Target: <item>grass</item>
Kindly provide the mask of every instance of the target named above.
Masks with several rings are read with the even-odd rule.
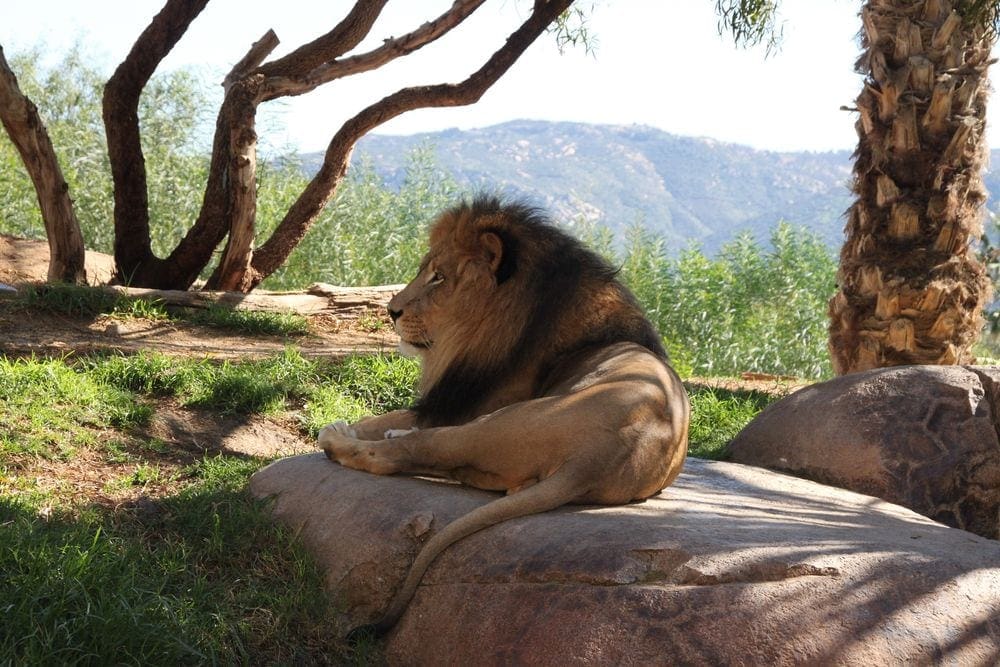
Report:
[[[700,458],[719,459],[724,457],[726,446],[760,411],[778,398],[774,395],[756,391],[739,391],[693,386],[687,388],[692,407],[691,422],[689,428],[689,455]]]
[[[327,637],[333,609],[322,590],[320,573],[288,532],[279,529],[244,491],[247,477],[259,466],[258,462],[219,458],[205,460],[188,471],[191,482],[175,494],[161,498],[142,512],[63,509],[42,515],[37,504],[7,497],[0,498],[0,598],[3,602],[4,623],[0,632],[0,663],[29,664],[75,664],[290,663],[322,661],[323,652],[345,652]]]
[[[130,429],[144,424],[152,414],[152,408],[129,393],[102,385],[96,378],[74,372],[65,362],[57,360],[11,359],[0,357],[0,414],[5,415],[0,425],[0,454],[5,458],[26,455],[49,457],[67,457],[76,447],[94,444],[107,429]]]
[[[330,662],[365,664],[378,661],[377,646],[349,649],[330,632],[337,610],[323,590],[321,573],[290,532],[271,522],[265,506],[246,492],[249,477],[268,459],[196,454],[145,434],[144,429],[157,405],[166,401],[191,409],[238,414],[265,414],[298,425],[304,437],[313,437],[323,423],[396,409],[410,403],[419,370],[414,362],[393,356],[356,357],[337,364],[306,359],[291,349],[281,355],[240,363],[171,358],[154,353],[94,356],[57,360],[0,358],[0,455],[0,614],[0,664],[308,664]],[[694,387],[689,388],[693,408],[691,455],[719,458],[727,440],[772,398],[763,394]],[[74,478],[78,466],[99,469],[99,482],[82,485]]]
[[[308,318],[297,314],[242,310],[222,305],[216,305],[206,309],[173,307],[169,308],[160,300],[119,295],[100,288],[65,284],[25,286],[20,294],[10,300],[13,306],[77,318],[90,318],[102,315],[121,320],[140,319],[156,321],[182,321],[250,336],[262,335],[288,337],[302,336],[309,333]]]
[[[196,456],[142,433],[155,404],[166,399],[194,408],[245,414],[264,413],[296,417],[303,423],[352,417],[378,406],[397,404],[410,388],[413,363],[382,358],[352,360],[342,365],[310,361],[291,351],[275,357],[243,364],[173,359],[154,354],[52,360],[0,358],[0,412],[3,416],[4,456],[0,457],[0,613],[0,664],[182,664],[186,663],[303,664],[376,660],[371,652],[356,655],[330,632],[336,610],[322,589],[322,575],[292,535],[271,521],[265,507],[246,493],[248,478],[268,460],[233,456]],[[97,465],[103,475],[98,491],[82,488],[73,478],[76,466]],[[323,398],[342,396],[342,410]]]
[[[223,306],[214,306],[207,309],[192,312],[185,318],[190,322],[223,330],[228,330],[246,335],[297,336],[306,335],[309,331],[307,318],[293,313],[276,313],[235,309]]]

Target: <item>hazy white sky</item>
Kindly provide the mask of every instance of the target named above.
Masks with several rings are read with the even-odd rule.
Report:
[[[707,137],[774,150],[821,150],[854,148],[853,114],[839,110],[856,97],[861,79],[851,69],[857,56],[858,0],[781,0],[784,35],[781,51],[765,59],[763,49],[736,49],[728,36],[718,36],[713,0],[599,0],[592,13],[591,28],[599,40],[595,56],[576,49],[560,55],[551,36],[543,36],[479,103],[470,107],[413,111],[376,130],[385,133],[410,133],[457,127],[479,127],[519,118],[650,125],[672,133]],[[289,142],[305,150],[322,149],[342,121],[399,86],[461,80],[493,52],[530,9],[529,0],[492,0],[453,34],[396,63],[377,76],[365,75],[333,83],[311,94],[280,103],[276,110],[282,116],[288,136],[270,138],[273,143]],[[162,67],[199,66],[215,81],[270,27],[282,40],[277,56],[331,29],[353,3],[343,0],[212,0]],[[136,37],[162,5],[162,0],[0,0],[0,45],[9,53],[43,42],[55,54],[79,39],[110,70],[124,57]],[[407,32],[450,6],[449,0],[391,0],[365,48],[379,44],[383,38]],[[588,8],[593,0],[577,0]]]

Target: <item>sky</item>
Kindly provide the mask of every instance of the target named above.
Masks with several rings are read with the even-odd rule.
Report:
[[[737,48],[729,35],[719,35],[713,0],[577,0],[590,11],[589,29],[596,38],[594,54],[577,47],[560,54],[552,35],[543,35],[478,103],[467,107],[413,111],[383,125],[375,132],[394,134],[483,127],[515,119],[529,119],[652,126],[673,134],[704,137],[776,151],[854,149],[854,114],[840,109],[852,105],[862,81],[852,68],[860,49],[857,42],[859,0],[781,0],[781,49],[767,57],[764,48]],[[530,0],[490,0],[479,12],[448,36],[374,74],[366,74],[334,82],[310,94],[270,104],[264,111],[280,121],[269,126],[282,129],[267,138],[273,145],[290,145],[305,151],[322,150],[342,122],[367,105],[403,86],[461,81],[495,51],[530,11]],[[331,29],[353,4],[344,0],[212,0],[160,68],[193,67],[216,83],[268,28],[274,29],[282,43],[272,56],[279,56]],[[39,44],[55,57],[77,41],[110,73],[161,6],[163,0],[0,0],[0,43],[8,55]],[[391,0],[360,52],[378,46],[384,38],[408,32],[448,8],[450,0]]]

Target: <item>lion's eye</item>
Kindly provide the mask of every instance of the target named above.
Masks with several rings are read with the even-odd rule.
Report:
[[[443,282],[445,278],[443,274],[435,270],[427,284],[435,285],[433,284],[439,284]]]

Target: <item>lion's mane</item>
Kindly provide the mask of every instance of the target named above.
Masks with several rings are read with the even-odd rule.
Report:
[[[522,400],[537,397],[559,380],[560,372],[582,353],[623,341],[639,344],[666,361],[667,357],[655,328],[648,322],[632,293],[616,278],[618,271],[576,239],[552,225],[539,210],[519,202],[507,202],[497,197],[481,196],[444,212],[430,231],[430,254],[455,253],[459,255],[475,253],[483,234],[489,232],[502,239],[502,258],[490,284],[462,284],[461,306],[442,315],[444,332],[425,355],[420,398],[414,407],[423,426],[436,426],[462,423],[479,415],[486,398],[515,383],[528,389]]]

